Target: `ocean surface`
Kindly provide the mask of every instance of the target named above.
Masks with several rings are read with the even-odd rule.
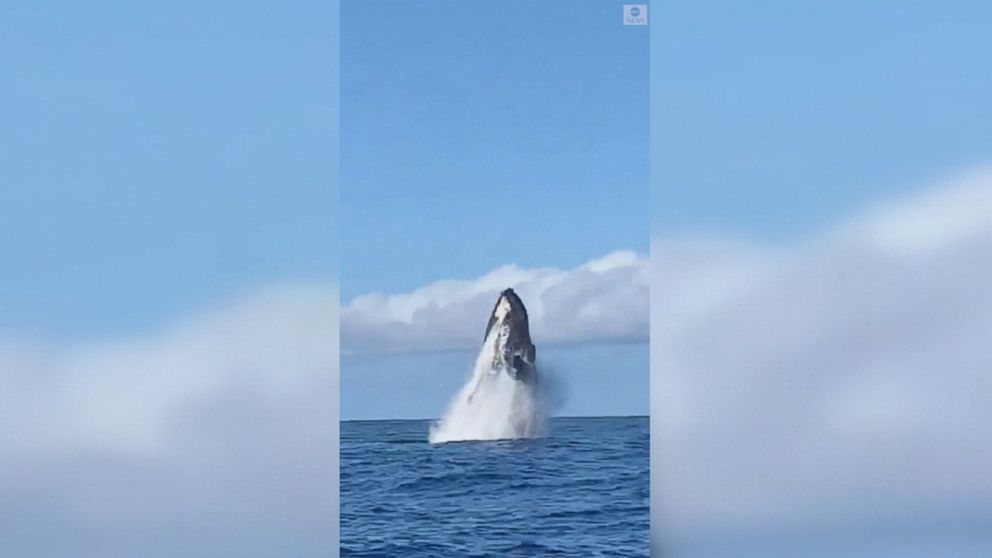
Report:
[[[530,557],[553,556],[590,557],[636,557],[649,556],[649,417],[552,418],[544,437],[536,439],[428,444],[429,420],[369,421],[341,422],[340,503],[342,557]]]

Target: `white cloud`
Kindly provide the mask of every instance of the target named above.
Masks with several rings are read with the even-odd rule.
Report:
[[[357,297],[342,310],[342,343],[345,351],[408,351],[473,347],[479,344],[490,313],[500,291],[508,287],[515,288],[527,307],[535,344],[592,340],[601,341],[646,341],[648,334],[648,297],[647,258],[630,251],[618,251],[569,270],[550,268],[521,268],[515,265],[506,265],[474,279],[439,281],[406,294],[386,295],[375,293]]]
[[[234,555],[251,556],[333,554],[337,544],[337,444],[338,366],[337,289],[332,285],[291,284],[258,290],[150,333],[64,347],[11,339],[0,342],[0,407],[5,411],[0,433],[0,517],[15,518],[0,525],[0,554],[42,556],[114,556]]]
[[[971,171],[836,225],[816,237],[788,247],[763,247],[751,241],[654,237],[652,248],[652,489],[657,535],[701,536],[695,542],[764,533],[781,541],[800,533],[827,536],[839,529],[847,533],[920,525],[932,530],[989,528],[992,515],[992,411],[992,167]]]

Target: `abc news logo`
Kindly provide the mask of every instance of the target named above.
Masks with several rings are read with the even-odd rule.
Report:
[[[647,25],[647,4],[626,4],[623,6],[624,20],[624,25]]]

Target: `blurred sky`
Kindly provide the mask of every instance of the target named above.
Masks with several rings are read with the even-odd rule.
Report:
[[[981,1],[915,2],[888,0],[873,2],[842,1],[814,4],[772,0],[747,3],[705,1],[658,6],[652,21],[652,229],[660,233],[693,230],[736,232],[778,242],[814,232],[838,217],[992,157],[992,71],[987,22],[992,15],[992,5]]]
[[[992,61],[988,28],[992,5],[976,2],[842,1],[813,4],[781,1],[665,3],[652,9],[652,281],[651,285],[652,441],[652,533],[656,551],[675,557],[758,556],[989,556],[992,549],[992,487],[988,474],[992,451],[988,401],[992,388],[989,336],[992,326],[992,150]]]
[[[337,328],[336,245],[337,2],[223,3],[15,2],[0,5],[0,301],[0,555],[37,557],[334,556],[337,551]]]
[[[332,224],[337,201],[330,187],[336,177],[334,96],[337,80],[328,22],[337,17],[336,9],[327,2],[208,4],[183,2],[155,5],[6,2],[0,8],[0,64],[4,69],[4,85],[0,90],[0,185],[0,330],[60,340],[130,332],[202,306],[236,290],[262,282],[330,277],[336,270],[336,247]]]

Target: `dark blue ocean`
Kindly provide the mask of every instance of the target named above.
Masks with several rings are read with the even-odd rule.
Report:
[[[427,442],[429,420],[341,422],[341,466],[340,470],[341,556],[346,557],[436,558],[455,557],[636,557],[649,555],[649,419],[645,417],[552,418],[546,436],[540,439],[488,442],[459,442],[433,446]]]

